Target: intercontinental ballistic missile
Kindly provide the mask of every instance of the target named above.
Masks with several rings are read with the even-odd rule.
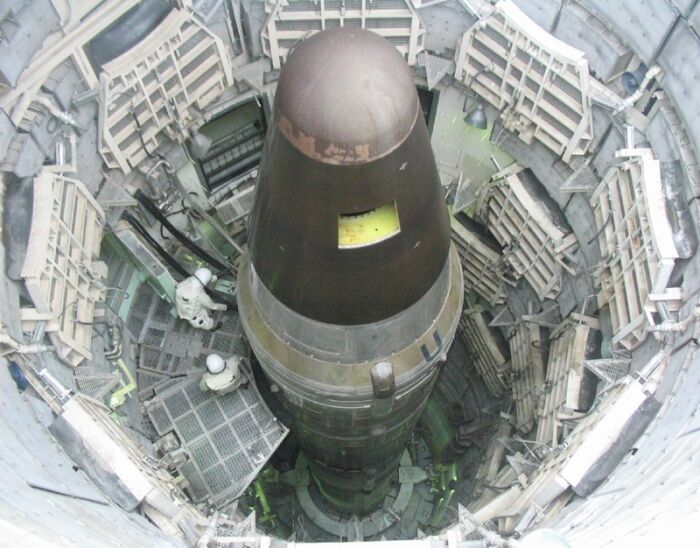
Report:
[[[463,300],[462,276],[459,258],[451,242],[449,219],[426,126],[409,66],[394,46],[375,33],[353,28],[338,28],[317,33],[295,47],[281,71],[262,159],[249,231],[249,250],[239,270],[238,299],[243,325],[257,359],[293,418],[296,435],[319,493],[337,509],[362,515],[380,506],[396,476],[403,450],[423,410],[456,331]]]

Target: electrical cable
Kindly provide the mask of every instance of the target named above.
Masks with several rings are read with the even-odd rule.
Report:
[[[57,320],[61,319],[68,309],[73,306],[77,304],[77,301],[74,300],[66,305],[62,310],[57,316],[56,319]]]
[[[113,104],[117,98],[124,94],[129,95],[129,113],[132,117],[137,129],[137,133],[143,149],[147,156],[152,159],[154,159],[159,155],[154,155],[148,148],[143,133],[143,127],[137,115],[133,100],[136,92],[133,88],[128,88],[114,95],[111,99],[111,103]]]
[[[613,218],[613,207],[609,193],[607,194],[608,208],[608,215],[606,219],[600,228],[596,233],[587,243],[589,245],[599,238],[600,235],[602,234]]]
[[[164,217],[169,218],[172,216],[183,213],[190,215],[196,219],[194,220],[202,220],[201,216],[194,211],[190,208],[186,206],[184,198],[181,198],[181,208],[177,210],[169,212]],[[163,231],[164,227],[161,223],[159,231],[162,239],[166,240],[170,240],[171,238],[165,235]],[[190,194],[196,194],[195,192]]]
[[[184,267],[183,267],[156,241],[133,215],[125,210],[121,217],[128,222],[146,241],[174,271],[184,278],[190,277],[189,274]]]
[[[130,97],[132,105],[129,111],[132,116],[136,126],[137,126],[137,133],[139,137],[142,147],[147,156],[152,159],[154,159],[158,156],[149,151],[143,133],[142,126],[139,120],[138,121],[138,116],[133,105],[133,93]]]
[[[225,264],[214,257],[209,253],[193,242],[184,234],[170,223],[166,216],[161,212],[148,196],[145,195],[141,190],[137,190],[133,195],[142,206],[150,213],[179,241],[193,253],[206,262],[218,269],[220,273],[232,270],[232,266]]]
[[[187,278],[192,275],[179,263],[162,247],[158,241],[154,239],[137,219],[128,211],[124,211],[122,217],[136,232],[144,238],[144,239],[169,266],[183,278]],[[205,291],[214,299],[227,305],[229,311],[234,311],[238,308],[236,299],[215,290],[205,287]]]

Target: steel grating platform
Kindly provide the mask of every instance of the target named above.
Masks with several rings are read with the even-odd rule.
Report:
[[[140,400],[158,438],[174,431],[189,459],[178,469],[188,481],[191,495],[196,502],[209,501],[218,507],[223,507],[241,495],[288,433],[288,429],[278,422],[262,400],[248,371],[243,372],[251,379],[248,388],[221,396],[198,389],[207,354],[215,352],[225,357],[247,354],[240,323],[236,313],[219,313],[213,317],[223,322],[222,327],[214,332],[195,329],[172,315],[170,302],[164,301],[148,284],[143,284],[135,294],[126,323],[131,334],[140,345],[137,374]]]
[[[174,431],[180,440],[183,449],[190,459],[178,469],[189,482],[192,497],[197,502],[209,499],[218,507],[222,507],[240,496],[277,448],[288,433],[288,429],[278,421],[266,406],[254,385],[250,373],[244,372],[251,380],[248,387],[220,396],[199,390],[200,375],[191,375],[165,390],[157,390],[154,398],[145,405],[145,409],[159,436]]]
[[[228,519],[218,519],[216,537],[243,537],[255,534],[256,530],[256,513],[254,509],[242,521],[236,521]]]
[[[105,398],[120,382],[120,376],[118,372],[114,371],[105,372],[91,365],[83,365],[75,369],[75,380],[77,387],[80,392],[98,400]]]
[[[137,380],[139,397],[142,402],[151,398],[157,393],[165,390],[178,383],[182,380],[183,376],[173,377],[160,373],[142,369],[137,369]]]
[[[215,352],[226,358],[235,354],[246,355],[241,326],[237,315],[232,313],[218,313],[214,315],[215,319],[223,321],[222,328],[214,332],[196,329],[171,314],[172,305],[163,299],[147,284],[142,284],[135,296],[126,323],[129,330],[139,344],[140,352],[138,365],[140,374],[144,375],[145,385],[139,384],[140,390],[146,398],[150,396],[150,386],[155,384],[155,375],[165,375],[169,377],[185,375],[197,367],[204,367],[207,354]]]

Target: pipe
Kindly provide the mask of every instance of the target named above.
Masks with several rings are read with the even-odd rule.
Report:
[[[35,354],[44,352],[55,351],[55,346],[42,344],[38,343],[34,343],[27,345],[17,341],[4,331],[0,332],[0,346],[6,346],[9,348],[0,353],[0,358],[12,354]]]
[[[150,180],[150,179],[154,178],[153,175],[156,170],[162,165],[168,175],[172,173],[172,166],[168,161],[163,158],[159,158],[145,173],[145,177]]]
[[[210,541],[214,540],[216,533],[219,515],[219,511],[215,511],[212,515],[205,528],[202,534],[197,543],[197,548],[207,548]]]
[[[121,334],[121,330],[116,323],[112,329],[112,340],[113,346],[109,350],[104,353],[104,357],[108,360],[113,360],[120,357],[122,353],[122,348],[123,346]]]
[[[66,112],[62,111],[53,101],[43,94],[40,94],[35,97],[33,102],[37,103],[46,108],[50,114],[59,120],[71,126],[80,133],[84,130],[78,124],[75,118]]]
[[[696,304],[691,313],[680,321],[674,322],[667,321],[660,324],[646,327],[646,331],[653,333],[675,333],[684,332],[692,322],[700,318],[700,304]]]
[[[161,166],[163,166],[165,171],[168,175],[172,173],[172,168],[169,162],[161,156],[147,171],[143,167],[139,167],[139,171],[144,174],[147,184],[152,196],[159,203],[167,199],[167,194],[164,190],[159,192],[154,183],[155,178],[154,175],[155,171]]]
[[[61,403],[64,403],[70,395],[70,390],[66,388],[45,368],[35,372],[40,377],[52,391]]]

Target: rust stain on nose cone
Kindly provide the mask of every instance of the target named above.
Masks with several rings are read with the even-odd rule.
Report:
[[[391,152],[405,140],[415,124],[420,112],[419,103],[410,71],[400,53],[384,39],[372,32],[351,28],[342,28],[318,34],[298,45],[290,56],[281,73],[276,100],[279,129],[294,147],[307,156],[321,162],[337,165],[357,165],[373,161]]]
[[[362,515],[380,506],[396,477],[400,457],[428,399],[438,370],[437,365],[451,346],[463,302],[460,260],[451,244],[447,210],[410,68],[393,45],[370,31],[344,28],[319,32],[296,46],[282,69],[259,173],[249,230],[249,254],[243,258],[238,279],[238,302],[243,327],[267,377],[280,388],[279,397],[294,419],[293,429],[308,460],[308,466],[324,497],[341,510]]]
[[[340,28],[317,33],[295,47],[281,72],[274,103],[272,123],[267,137],[251,219],[249,244],[255,269],[263,284],[285,305],[304,316],[324,322],[342,325],[366,324],[390,317],[416,302],[433,285],[446,261],[450,239],[449,222],[427,130],[410,69],[396,48],[377,34],[360,29]],[[382,226],[370,226],[383,211],[396,211],[391,237],[366,238],[358,245],[344,245],[339,239],[339,223],[356,221],[364,230],[381,232]]]

